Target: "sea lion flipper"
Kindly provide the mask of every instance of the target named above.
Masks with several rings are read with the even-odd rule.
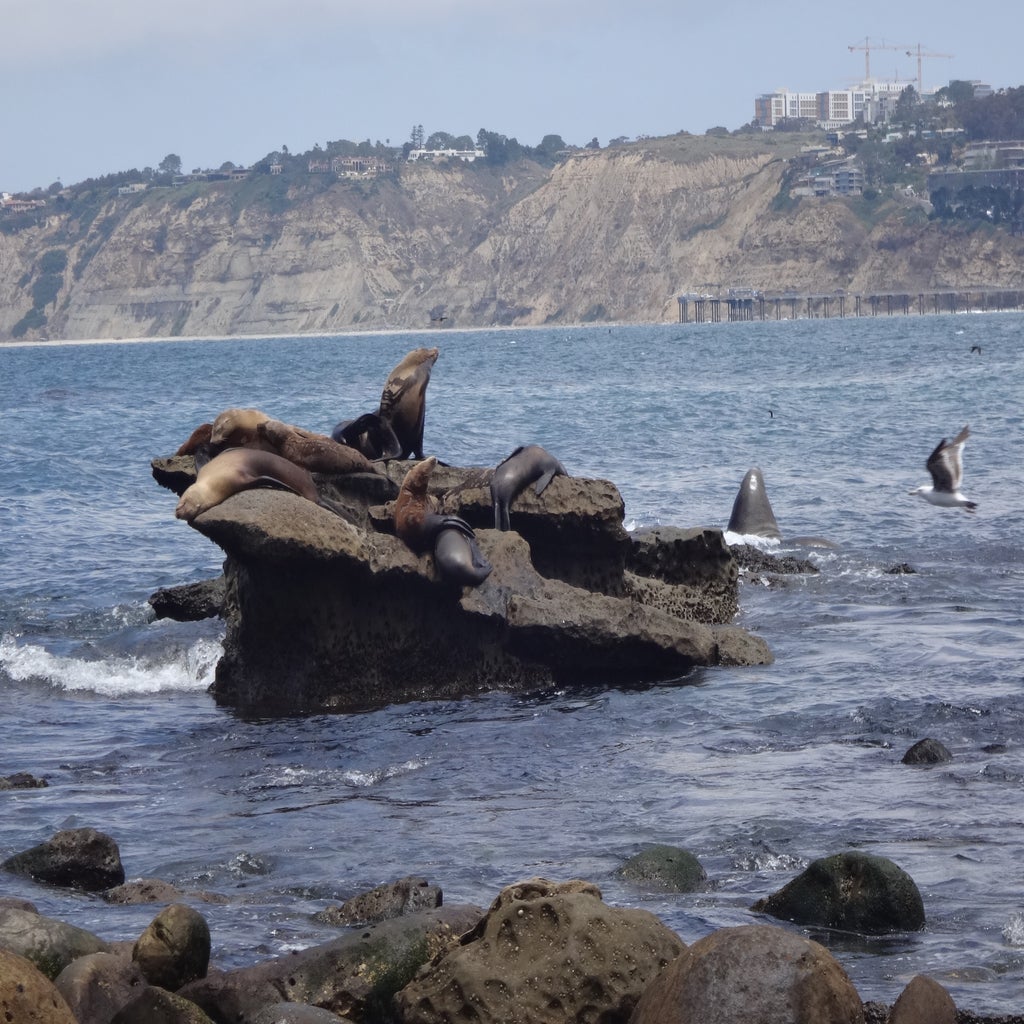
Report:
[[[539,497],[557,474],[557,467],[553,467],[541,475],[538,479],[535,486],[535,492]]]

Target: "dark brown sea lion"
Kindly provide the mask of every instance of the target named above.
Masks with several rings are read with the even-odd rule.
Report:
[[[197,427],[183,444],[179,448],[174,454],[178,456],[193,454],[201,447],[210,445],[212,433],[212,423],[204,423]]]
[[[467,522],[456,516],[439,514],[428,490],[430,476],[438,461],[431,457],[417,464],[406,475],[394,506],[394,522],[397,535],[417,554],[432,550],[437,571],[445,581],[461,586],[477,586],[487,578],[492,568],[477,546],[474,532]]]
[[[425,393],[430,380],[431,370],[439,355],[439,348],[420,348],[409,352],[391,372],[382,391],[378,415],[389,424],[398,439],[401,451],[398,458],[407,458],[410,454],[419,459],[423,459],[423,437],[425,413]]]
[[[210,442],[215,448],[262,445],[257,433],[259,424],[267,421],[271,417],[260,410],[248,408],[230,408],[220,413],[213,421]]]
[[[215,456],[198,471],[196,481],[184,491],[176,508],[175,517],[191,522],[198,515],[242,490],[258,487],[277,487],[287,489],[319,505],[319,496],[314,482],[308,471],[275,453],[251,448],[231,448]]]
[[[536,482],[535,492],[541,494],[555,475],[569,475],[559,460],[538,445],[519,446],[504,460],[494,470],[490,486],[494,511],[495,529],[506,531],[510,529],[509,509],[512,502],[519,493],[530,484]]]
[[[330,435],[334,441],[347,445],[358,451],[367,458],[373,460],[384,460],[398,458],[402,449],[401,445],[390,424],[377,413],[367,413],[353,420],[346,420],[337,424]]]
[[[345,474],[357,472],[378,472],[377,468],[357,449],[339,443],[324,435],[307,431],[275,419],[269,419],[257,425],[257,437],[271,445],[276,453],[311,472],[330,474]]]

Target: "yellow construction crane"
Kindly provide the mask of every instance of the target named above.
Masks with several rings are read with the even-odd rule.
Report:
[[[922,57],[935,58],[948,58],[952,59],[954,55],[943,53],[937,53],[923,50],[919,42],[916,46],[917,70],[917,84],[918,98],[920,101],[923,86],[922,79]],[[915,50],[907,50],[905,54],[909,57],[915,56]]]
[[[864,43],[849,45],[848,49],[851,53],[855,50],[864,50],[865,54],[865,82],[870,82],[870,53],[872,49],[877,50],[881,49],[894,50],[905,50],[905,45],[888,45],[884,43],[872,43],[868,37],[865,37]]]

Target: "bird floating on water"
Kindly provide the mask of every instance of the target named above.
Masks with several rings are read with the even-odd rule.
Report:
[[[922,486],[910,491],[912,495],[916,494],[931,504],[942,507],[961,508],[968,512],[973,513],[977,507],[976,503],[967,499],[960,491],[962,476],[962,448],[969,435],[969,428],[967,424],[950,443],[944,437],[930,455],[926,463],[926,467],[931,475],[933,482],[933,486]]]

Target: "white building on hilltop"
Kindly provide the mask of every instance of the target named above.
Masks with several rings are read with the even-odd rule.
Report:
[[[800,93],[783,90],[761,95],[755,99],[755,122],[764,128],[774,128],[783,120],[805,119],[813,121],[825,130],[831,130],[858,120],[868,124],[880,123],[889,120],[901,95],[908,86],[914,86],[912,81],[867,81],[847,90],[831,90],[815,93]]]

